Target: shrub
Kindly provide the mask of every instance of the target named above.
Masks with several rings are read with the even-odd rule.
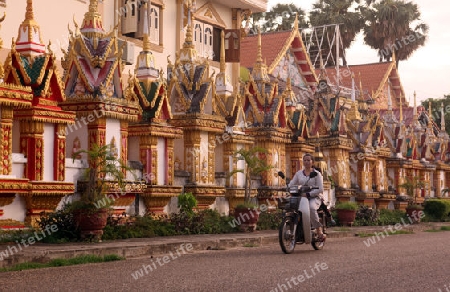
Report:
[[[402,223],[402,218],[405,222],[409,222],[405,220],[407,219],[406,212],[399,210],[395,210],[381,209],[380,212],[379,216],[378,223],[377,225],[381,226],[388,225],[394,225],[398,223]]]
[[[72,212],[72,207],[71,203],[69,203],[64,205],[61,209],[51,213],[42,213],[38,219],[37,218],[37,223],[40,229],[44,230],[47,226],[56,225],[57,231],[52,233],[41,240],[47,243],[60,243],[65,242],[76,241],[81,238],[80,231],[75,224]]]
[[[277,230],[280,224],[281,224],[282,214],[282,210],[278,209],[276,211],[272,212],[260,212],[259,217],[257,225],[257,230]]]
[[[335,205],[335,209],[338,210],[340,209],[345,210],[355,210],[355,212],[358,208],[358,204],[356,202],[352,202],[348,201],[346,202],[341,202]]]
[[[424,211],[430,220],[434,219],[440,221],[444,221],[449,218],[450,212],[450,201],[446,201],[437,199],[433,199],[431,200],[427,200],[424,205]]]
[[[193,207],[194,209],[197,205],[197,201],[195,197],[192,193],[183,193],[178,196],[178,207],[180,208],[180,212],[182,213],[185,212],[189,214],[192,214],[193,212]]]
[[[370,207],[364,205],[360,205],[357,210],[354,225],[357,226],[370,226],[377,225],[379,220],[380,210],[369,208]]]

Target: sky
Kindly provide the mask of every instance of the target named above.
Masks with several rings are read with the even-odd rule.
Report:
[[[428,38],[424,46],[423,46],[413,53],[408,60],[400,61],[398,70],[400,78],[407,100],[410,100],[410,105],[413,105],[413,98],[414,92],[416,92],[417,104],[428,98],[443,98],[444,95],[450,95],[450,28],[450,18],[448,12],[450,9],[450,1],[434,0],[413,0],[412,2],[418,5],[421,16],[421,20],[429,26]],[[347,61],[349,65],[374,63],[379,61],[377,52],[364,44],[362,33],[360,33],[355,41],[352,45],[346,52]],[[293,3],[307,12],[311,10],[313,5],[319,0],[268,0],[269,9],[278,3],[283,4]]]

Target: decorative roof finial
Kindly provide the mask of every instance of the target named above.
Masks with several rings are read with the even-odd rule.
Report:
[[[418,121],[417,104],[416,106],[416,92],[414,92],[413,97],[414,95],[413,108],[413,121],[416,122]]]
[[[400,113],[399,120],[402,124],[403,120],[403,108],[402,99],[403,95],[401,96],[400,97],[400,107],[399,105],[400,109]]]
[[[149,36],[150,32],[149,32],[148,13],[148,5],[147,0],[143,0],[144,2],[143,8],[144,10],[143,30],[143,51],[150,51],[150,40]]]
[[[225,44],[224,46],[225,38],[224,32],[222,29],[221,34],[221,39],[220,56],[220,72],[223,73],[224,73],[226,68],[225,57]]]
[[[445,129],[445,117],[444,108],[444,104],[442,101],[441,106],[441,131],[443,132],[447,131]]]
[[[430,124],[432,120],[433,120],[432,115],[432,104],[430,100],[429,102],[429,106],[428,110],[429,118]]]
[[[144,36],[143,43],[143,50],[139,54],[137,60],[135,69],[136,77],[140,80],[144,80],[149,78],[153,80],[159,78],[162,71],[158,71],[155,66],[155,58],[151,51],[149,35],[148,12],[148,0],[142,0],[145,1],[143,5],[144,13],[144,21],[143,25],[144,27],[143,32]]]
[[[391,111],[392,111],[392,104],[391,91],[390,82],[388,79],[388,110]]]
[[[45,53],[45,46],[42,40],[40,31],[40,27],[34,19],[33,5],[32,0],[27,0],[27,4],[25,16],[25,19],[20,26],[19,29],[17,41],[15,46],[17,51],[23,55],[30,56],[37,55]],[[36,40],[40,41],[37,44]]]
[[[193,32],[192,34],[193,28],[193,23],[192,19],[193,17],[192,13],[195,8],[195,1],[193,2],[189,0],[185,2],[184,7],[187,11],[188,13],[187,17],[188,17],[187,29],[186,30],[185,40],[182,48],[180,54],[180,61],[184,63],[191,62],[195,61],[197,58],[197,52],[193,43]]]
[[[253,68],[252,75],[255,81],[258,80],[262,80],[267,82],[271,81],[267,74],[267,65],[263,62],[262,53],[261,29],[258,29],[257,48],[257,55],[256,62]]]
[[[85,13],[83,23],[81,29],[81,33],[83,33],[86,37],[91,38],[95,37],[99,38],[104,36],[105,32],[103,28],[102,20],[102,16],[101,15],[98,11],[98,0],[90,0],[89,9],[89,11]]]

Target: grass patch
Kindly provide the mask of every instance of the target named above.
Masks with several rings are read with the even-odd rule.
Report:
[[[409,230],[398,230],[394,233],[388,232],[388,235],[384,232],[368,233],[361,233],[355,234],[356,236],[361,237],[376,237],[377,235],[383,237],[384,235],[384,237],[392,235],[407,234],[414,234],[414,232]]]
[[[351,229],[347,227],[333,227],[333,230],[336,231],[351,231]]]
[[[242,246],[245,247],[257,247],[260,245],[253,243],[246,243]]]
[[[450,226],[442,226],[438,229],[433,229],[425,230],[425,232],[439,232],[446,231],[450,231]]]
[[[68,259],[54,259],[47,263],[21,263],[9,268],[1,268],[0,272],[19,271],[23,270],[43,268],[56,267],[68,266],[75,265],[93,263],[97,263],[114,261],[123,260],[124,258],[114,254],[102,256],[92,255],[83,255]]]

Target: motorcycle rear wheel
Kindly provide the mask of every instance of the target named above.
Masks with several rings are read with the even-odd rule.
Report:
[[[280,246],[283,252],[287,254],[289,254],[293,252],[295,247],[296,240],[294,232],[294,223],[291,218],[287,217],[283,219],[281,224],[279,228],[279,240]]]

